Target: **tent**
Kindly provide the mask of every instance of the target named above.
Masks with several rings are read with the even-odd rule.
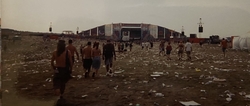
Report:
[[[246,50],[250,51],[250,33],[247,33],[247,34],[239,36],[233,37],[232,44],[232,48],[236,50]]]

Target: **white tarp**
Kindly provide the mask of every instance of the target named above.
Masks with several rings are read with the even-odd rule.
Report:
[[[232,48],[238,50],[250,50],[250,33],[248,33],[246,34],[238,37],[234,37],[232,43]]]
[[[107,24],[109,25],[105,25],[105,36],[111,36],[112,34],[112,28],[111,24]]]
[[[240,49],[239,43],[240,41],[239,42],[240,37],[234,37],[232,43],[232,48],[237,50]]]
[[[150,34],[151,35],[155,38],[157,39],[158,37],[158,26],[154,25],[151,25],[149,26]]]

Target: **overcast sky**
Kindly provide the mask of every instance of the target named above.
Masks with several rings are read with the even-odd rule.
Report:
[[[4,28],[10,28],[25,31],[29,31],[48,32],[50,22],[52,22],[53,28],[53,32],[61,33],[64,30],[71,30],[75,32],[78,26],[80,31],[89,29],[100,25],[123,22],[124,23],[145,23],[158,25],[180,32],[183,25],[187,36],[191,33],[198,33],[198,28],[199,18],[202,18],[204,30],[203,37],[207,37],[214,34],[217,34],[221,36],[242,35],[250,31],[250,0],[2,0],[1,10],[2,26]]]

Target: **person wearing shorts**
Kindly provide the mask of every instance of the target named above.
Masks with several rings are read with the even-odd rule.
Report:
[[[94,76],[98,75],[98,71],[100,67],[101,63],[101,56],[100,58],[101,54],[101,50],[99,48],[99,44],[97,41],[92,50],[93,61],[92,66],[92,68],[96,71],[93,72],[92,77],[96,77]]]
[[[107,40],[107,44],[103,47],[103,56],[102,56],[106,66],[106,71],[107,71],[106,75],[110,75],[113,76],[113,72],[112,67],[113,63],[113,59],[116,59],[115,49],[114,45],[109,41],[111,40]]]
[[[224,57],[225,57],[225,53],[227,48],[227,41],[223,38],[221,42],[221,45]]]
[[[185,49],[187,56],[187,60],[191,60],[191,57],[192,45],[189,41],[188,39],[185,45]]]
[[[91,42],[88,42],[87,45],[87,47],[82,50],[83,65],[83,67],[85,71],[85,78],[89,77],[89,74],[91,70],[92,60],[92,53]]]

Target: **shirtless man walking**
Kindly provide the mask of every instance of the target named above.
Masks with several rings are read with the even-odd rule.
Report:
[[[183,56],[184,49],[184,45],[183,44],[181,40],[178,46],[175,50],[178,49],[178,56],[179,60],[181,60]]]
[[[72,45],[73,41],[71,39],[67,42],[69,43],[67,47],[66,48],[70,51],[72,55],[72,60],[74,64],[75,60],[74,55],[76,52],[77,58],[78,61],[79,59],[79,55],[77,51],[75,46]]]
[[[82,51],[83,65],[84,70],[85,68],[85,78],[89,77],[89,75],[92,63],[92,53],[91,42],[88,42],[87,44],[87,48],[86,46]]]
[[[227,48],[227,41],[223,38],[221,42],[221,45],[224,57],[225,57],[225,53]]]

